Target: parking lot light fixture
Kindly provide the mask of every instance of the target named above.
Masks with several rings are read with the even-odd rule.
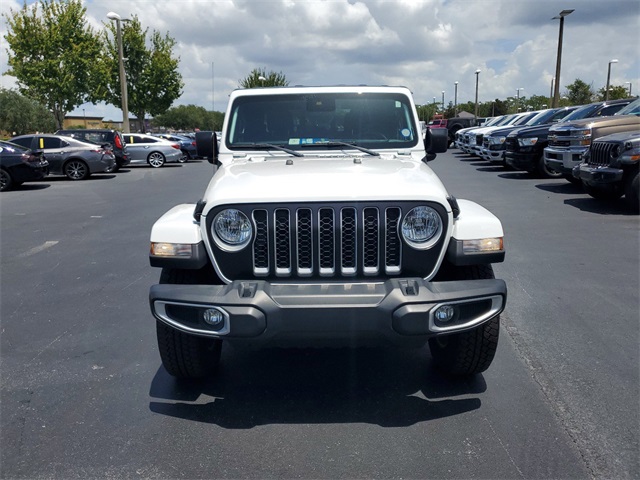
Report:
[[[626,82],[624,83],[629,85],[628,93],[629,97],[631,97],[632,91],[632,82]]]
[[[557,56],[556,69],[554,91],[553,99],[552,108],[558,108],[560,93],[559,95],[560,75],[561,65],[562,47],[563,35],[564,21],[564,17],[572,13],[575,9],[571,9],[567,10],[563,10],[556,16],[551,19],[560,19],[559,30],[559,34]]]
[[[442,93],[442,110],[444,113],[445,107],[445,92],[444,90],[440,93]]]
[[[615,63],[619,63],[617,59],[613,59],[609,61],[608,66],[608,70],[606,86],[605,91],[605,101],[608,101],[609,97],[610,79],[611,68],[611,64]]]
[[[481,72],[480,68],[475,71],[476,78],[475,93],[475,103],[474,120],[476,120],[477,122],[478,114],[478,91],[479,75]]]
[[[455,87],[454,98],[454,117],[457,117],[457,102],[458,84],[459,82],[457,81],[455,82],[454,83]]]
[[[129,121],[128,103],[127,84],[124,63],[123,46],[122,37],[121,22],[124,21],[120,16],[120,15],[114,12],[109,12],[106,17],[116,22],[116,38],[118,46],[119,70],[121,89],[121,97],[122,105],[121,105],[123,116],[122,130],[125,134],[130,132]]]

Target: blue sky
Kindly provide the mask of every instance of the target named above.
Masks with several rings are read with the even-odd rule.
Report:
[[[124,18],[137,15],[145,27],[168,33],[179,42],[175,52],[181,59],[180,68],[185,84],[183,95],[175,104],[193,104],[224,111],[229,94],[252,69],[258,67],[284,73],[291,84],[315,85],[328,84],[384,84],[409,86],[417,103],[440,101],[445,90],[445,103],[453,101],[454,83],[458,82],[458,102],[472,101],[475,94],[475,71],[479,68],[479,100],[486,101],[516,95],[516,89],[523,88],[519,96],[548,95],[555,71],[559,21],[551,19],[563,9],[576,9],[565,21],[560,89],[579,78],[597,90],[605,85],[609,60],[618,59],[618,63],[612,64],[611,84],[628,86],[630,81],[635,95],[640,89],[640,0],[390,0],[368,1],[342,0],[312,1],[285,0],[111,0],[107,2],[85,1],[89,22],[96,29],[104,28],[108,11],[115,11]],[[76,114],[103,115],[109,119],[121,119],[121,111],[114,106],[85,104],[76,109]],[[1,0],[1,12],[22,7],[22,0]],[[0,72],[6,72],[6,43],[3,38]],[[5,87],[15,86],[14,78],[3,76],[0,84]],[[0,29],[3,37],[7,29],[3,19]]]

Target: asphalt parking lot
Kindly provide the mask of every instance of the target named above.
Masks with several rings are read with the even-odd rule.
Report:
[[[219,377],[203,384],[177,384],[161,367],[147,292],[160,273],[148,265],[148,237],[154,221],[175,204],[196,202],[209,180],[213,168],[204,160],[155,169],[136,165],[117,173],[97,175],[78,183],[54,176],[0,195],[1,361],[0,478],[639,478],[639,439],[640,249],[637,217],[621,203],[598,203],[564,180],[540,180],[450,150],[430,164],[454,196],[477,201],[501,218],[506,234],[507,260],[493,268],[507,282],[509,293],[496,360],[488,371],[467,382],[452,382],[433,370],[427,349],[405,351],[374,349],[236,351],[225,347]]]

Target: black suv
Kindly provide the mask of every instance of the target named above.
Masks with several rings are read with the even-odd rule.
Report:
[[[129,164],[130,160],[124,139],[122,135],[119,131],[111,129],[63,129],[55,132],[56,135],[62,135],[69,136],[74,138],[92,143],[103,145],[110,144],[116,159],[116,163],[113,168],[108,172],[117,172],[120,168]]]

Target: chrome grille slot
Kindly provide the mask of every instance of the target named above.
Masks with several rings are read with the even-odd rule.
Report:
[[[274,221],[275,227],[274,231],[275,239],[274,243],[275,249],[275,257],[276,275],[281,276],[291,275],[291,242],[290,213],[288,209],[276,209],[274,213]]]
[[[380,242],[379,239],[379,213],[377,208],[370,207],[363,209],[363,269],[365,274],[370,275],[376,275],[379,271]]]
[[[401,213],[399,208],[392,207],[394,208],[388,208],[385,213],[385,273],[390,274],[399,273],[401,270],[401,240],[399,234],[399,221]]]
[[[342,209],[340,213],[341,221],[341,271],[342,275],[355,275],[357,266],[357,218],[355,208],[348,207]]]
[[[262,276],[269,274],[269,250],[268,221],[267,219],[268,215],[266,210],[253,210],[253,219],[256,231],[253,247],[253,270],[255,275]]]
[[[297,271],[300,276],[310,276],[313,272],[313,243],[312,220],[312,211],[308,208],[301,208],[296,213],[296,222],[297,226],[296,231],[297,246],[296,250],[297,254]]]
[[[320,275],[327,276],[335,274],[335,221],[334,210],[330,208],[320,208],[318,215],[319,224],[318,229],[319,247],[319,259]]]

